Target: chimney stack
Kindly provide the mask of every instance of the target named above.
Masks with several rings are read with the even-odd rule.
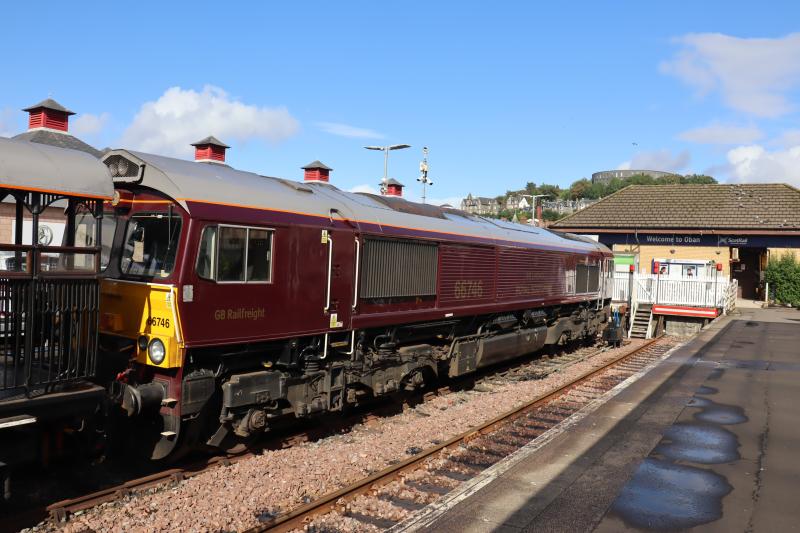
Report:
[[[216,163],[225,164],[226,150],[230,147],[212,136],[209,136],[191,145],[195,147],[195,161],[200,162]]]
[[[22,110],[29,113],[29,130],[39,129],[43,128],[67,133],[69,116],[76,114],[65,108],[53,99],[49,98]]]
[[[301,168],[304,170],[304,181],[321,182],[329,183],[329,174],[332,169],[319,161],[320,160],[316,160]]]
[[[386,196],[391,196],[402,197],[402,190],[404,186],[403,184],[392,178],[389,178],[386,183],[386,186],[384,194]]]

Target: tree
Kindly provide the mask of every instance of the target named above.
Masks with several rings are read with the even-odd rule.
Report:
[[[714,184],[718,183],[716,179],[710,176],[701,174],[694,174],[690,175],[682,176],[681,183],[690,184]]]
[[[547,184],[543,184],[538,187],[536,194],[544,194],[549,195],[549,198],[554,199],[558,199],[561,195],[562,191],[559,186],[555,185]]]
[[[777,259],[771,259],[768,263],[765,275],[765,279],[770,285],[771,291],[777,302],[790,304],[794,307],[800,307],[800,264],[792,253],[786,253]]]
[[[567,213],[560,213],[557,211],[549,209],[545,209],[542,213],[542,218],[546,221],[551,221],[551,222],[559,220],[567,216]]]

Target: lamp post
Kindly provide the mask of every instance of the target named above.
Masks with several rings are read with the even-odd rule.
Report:
[[[364,148],[369,150],[384,151],[384,173],[383,178],[381,184],[381,192],[385,194],[386,190],[386,185],[388,178],[388,158],[390,150],[396,150],[408,148],[412,146],[405,144],[395,144],[397,145],[379,146],[365,146]]]
[[[531,225],[534,225],[536,218],[535,214],[536,206],[536,200],[539,198],[550,197],[550,194],[541,194],[537,195],[521,195],[526,198],[531,198],[532,202],[531,208],[532,212]]]
[[[424,204],[426,200],[426,185],[433,185],[433,182],[428,179],[428,165],[427,161],[428,149],[427,147],[423,147],[423,159],[420,164],[420,168],[421,176],[416,180],[421,182],[423,187],[422,192],[422,203]]]

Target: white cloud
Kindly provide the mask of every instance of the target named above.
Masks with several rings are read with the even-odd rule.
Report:
[[[800,84],[800,33],[790,34],[781,38],[739,38],[717,33],[687,34],[674,40],[683,46],[674,58],[661,64],[660,68],[662,72],[676,77],[696,89],[701,96],[718,90],[729,107],[760,117],[778,117],[794,110],[794,106],[785,95]]]
[[[785,148],[790,148],[794,146],[800,146],[800,129],[789,129],[791,130],[786,130],[776,139],[772,141],[772,144],[775,144]]]
[[[340,123],[322,122],[318,122],[317,126],[323,131],[334,135],[352,138],[371,138],[382,139],[386,136],[380,133],[370,129],[362,128]]]
[[[168,155],[185,156],[192,152],[190,144],[211,134],[225,142],[259,139],[271,142],[282,141],[298,132],[299,122],[283,107],[272,108],[246,104],[232,99],[222,88],[206,85],[201,92],[179,87],[171,87],[155,101],[144,103],[131,124],[122,135],[121,146]]]
[[[16,120],[15,111],[9,107],[0,109],[0,137],[10,137],[16,134],[17,127]]]
[[[729,165],[730,181],[735,182],[752,182],[787,183],[800,187],[800,146],[796,146],[783,150],[769,151],[759,145],[749,145],[735,148],[728,152],[727,157]]]
[[[653,170],[673,172],[679,172],[684,170],[688,165],[691,158],[689,152],[685,150],[675,154],[668,150],[662,150],[639,152],[629,161],[624,162],[617,167],[620,169],[630,169]]]
[[[79,115],[75,119],[71,121],[70,128],[71,132],[78,136],[85,135],[92,135],[101,131],[106,125],[110,118],[110,114],[105,112],[98,115],[90,114],[88,113]]]
[[[749,144],[763,138],[763,133],[757,126],[736,126],[717,123],[713,123],[707,126],[691,129],[683,132],[678,135],[679,139],[695,143],[704,144]]]

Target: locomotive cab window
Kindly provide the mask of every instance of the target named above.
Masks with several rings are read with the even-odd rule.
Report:
[[[77,247],[92,247],[96,245],[94,241],[96,233],[96,225],[97,221],[89,210],[82,203],[77,208],[75,226],[74,245]],[[101,270],[105,270],[110,262],[111,252],[117,225],[117,218],[115,213],[106,211],[103,215],[102,222],[101,265],[100,266]],[[63,244],[67,245],[65,234]]]
[[[121,263],[121,274],[143,277],[165,277],[169,276],[174,267],[181,227],[181,220],[180,216],[161,213],[155,214],[136,214],[131,217],[127,226]]]
[[[202,233],[196,267],[198,275],[203,278],[223,283],[271,283],[271,265],[272,231],[267,229],[251,227],[227,226],[207,226]]]

